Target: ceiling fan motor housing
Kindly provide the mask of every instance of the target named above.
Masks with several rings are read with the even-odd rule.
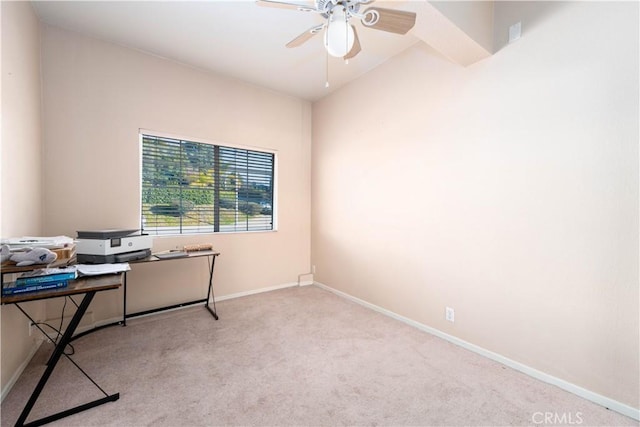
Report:
[[[347,12],[347,20],[353,16],[359,16],[360,3],[369,3],[370,0],[366,1],[356,0],[315,0],[316,10],[320,11],[323,17],[328,19],[335,7],[344,7]]]

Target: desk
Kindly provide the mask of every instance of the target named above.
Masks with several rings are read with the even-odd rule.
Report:
[[[83,332],[76,335],[71,338],[72,341],[85,335],[110,326],[119,325],[126,326],[126,319],[187,306],[204,303],[204,307],[208,310],[215,320],[219,320],[215,305],[215,299],[213,287],[213,276],[216,258],[221,253],[211,250],[202,251],[190,252],[186,256],[174,258],[159,258],[153,255],[143,259],[127,262],[131,265],[146,263],[177,261],[187,259],[203,257],[207,257],[209,266],[208,289],[206,298],[199,299],[156,308],[148,310],[132,313],[127,313],[127,273],[125,272],[123,278],[123,315],[122,320],[102,325]],[[24,267],[17,267],[8,263],[4,263],[1,267],[0,276],[0,284],[4,284],[4,274],[17,273],[33,270],[35,268],[42,268],[42,265],[35,265]],[[68,265],[72,265],[76,263],[75,257],[71,259],[59,260],[47,266],[50,267],[60,267]],[[209,302],[210,298],[212,301],[213,309]]]
[[[174,258],[159,258],[153,255],[147,258],[133,261],[128,261],[130,265],[153,262],[177,262],[181,260],[202,257],[207,257],[209,265],[208,272],[209,272],[207,297],[200,299],[152,309],[134,313],[127,313],[126,304],[127,287],[126,272],[125,274],[124,283],[123,316],[122,325],[126,327],[126,319],[145,315],[157,312],[203,303],[205,307],[217,321],[218,317],[215,306],[215,299],[213,289],[213,275],[216,257],[221,253],[210,250],[204,251],[190,252],[185,256]],[[213,303],[213,309],[209,304],[211,298]]]
[[[203,303],[214,319],[218,321],[213,290],[213,275],[216,257],[221,254],[214,251],[199,251],[190,253],[185,257],[161,259],[153,256],[140,260],[132,261],[128,264],[168,261],[175,261],[187,258],[207,257],[209,265],[208,289],[206,298],[176,304],[135,313],[127,313],[126,306],[127,274],[123,273],[98,276],[86,276],[69,282],[68,287],[46,290],[24,294],[1,296],[1,304],[14,304],[44,335],[48,336],[37,323],[18,303],[41,300],[58,297],[85,294],[80,305],[76,305],[77,309],[62,337],[57,344],[47,364],[46,369],[17,421],[15,426],[39,426],[111,401],[119,400],[119,393],[109,395],[74,362],[64,351],[65,347],[73,340],[102,328],[118,324],[126,325],[126,319],[180,307]],[[70,360],[106,397],[30,422],[25,424],[27,418],[59,360],[63,355]],[[122,321],[105,325],[74,335],[76,329],[96,293],[102,291],[116,289],[123,285],[124,296],[123,301],[123,317]],[[0,273],[0,284],[4,284],[4,274],[23,272],[42,267],[42,265],[23,267],[17,267],[13,265],[3,264]],[[55,262],[48,267],[58,267],[75,263],[75,259]],[[208,304],[211,298],[213,303],[213,308]]]
[[[15,426],[39,426],[94,407],[109,402],[119,400],[119,393],[109,395],[83,370],[64,352],[65,347],[71,342],[75,331],[96,293],[119,288],[124,280],[124,273],[100,276],[84,277],[69,282],[68,287],[39,291],[25,294],[2,296],[0,301],[2,305],[13,304],[34,324],[48,337],[48,336],[31,317],[19,304],[24,302],[40,300],[65,296],[84,295],[79,305],[72,299],[77,308],[61,339],[57,342],[46,368],[17,421]],[[63,355],[70,361],[106,396],[104,397],[72,408],[25,424],[27,418],[59,360]],[[3,270],[0,276],[10,272]]]

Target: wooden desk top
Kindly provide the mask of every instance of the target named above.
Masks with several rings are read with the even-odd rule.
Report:
[[[29,271],[40,268],[57,268],[76,264],[76,256],[66,259],[57,260],[50,264],[46,265],[43,264],[31,265],[23,267],[17,267],[14,263],[7,261],[0,265],[0,273],[3,274],[17,273]],[[188,252],[187,256],[171,258],[159,258],[152,254],[151,256],[143,259],[127,261],[129,264],[151,262],[164,261],[178,259],[193,258],[207,256],[217,256],[221,254],[214,250],[207,250],[203,251]]]
[[[84,276],[69,282],[68,287],[50,289],[22,294],[1,296],[0,303],[5,304],[24,302],[77,294],[86,293],[92,291],[100,291],[119,288],[123,282],[124,273],[123,273],[96,276]],[[48,265],[32,265],[24,267],[18,267],[10,263],[3,263],[0,267],[0,274],[18,273],[32,270],[36,268],[55,267],[61,267],[75,264],[77,258],[60,260]],[[144,259],[128,261],[129,264],[133,264],[150,262],[167,261],[174,259],[184,259],[208,256],[217,256],[221,253],[212,250],[188,252],[187,256],[172,258],[158,258],[153,255]]]
[[[194,258],[206,256],[217,256],[221,254],[214,250],[205,250],[203,251],[199,251],[187,252],[186,256],[175,257],[171,258],[159,258],[152,254],[151,256],[143,259],[135,260],[128,261],[129,264],[152,262],[164,261]]]
[[[101,291],[119,288],[123,282],[124,273],[119,273],[96,276],[84,276],[69,282],[68,287],[51,289],[15,295],[7,295],[1,297],[1,304],[7,304],[25,302],[51,298],[69,295],[73,295],[87,293],[93,291]]]

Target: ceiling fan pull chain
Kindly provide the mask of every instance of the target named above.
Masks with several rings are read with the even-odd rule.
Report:
[[[346,15],[345,24],[345,52],[349,54],[350,49],[349,44],[349,31],[348,33],[349,27],[349,16],[345,7],[345,17]],[[344,64],[348,64],[348,59],[346,59]]]
[[[326,54],[325,56],[326,60],[326,77],[325,88],[329,88],[329,54],[327,50],[325,48]]]
[[[349,49],[349,31],[347,30],[345,30],[346,37],[344,38],[344,42],[346,46],[345,52],[346,51],[348,54],[351,49]],[[349,25],[349,20],[347,19],[344,23],[347,27],[348,29]],[[349,64],[349,58],[346,58],[344,61],[345,64]]]

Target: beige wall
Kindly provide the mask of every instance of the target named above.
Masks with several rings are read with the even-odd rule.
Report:
[[[297,275],[308,271],[311,256],[318,281],[550,374],[638,408],[638,4],[497,3],[495,12],[497,48],[504,45],[505,28],[521,19],[524,38],[474,66],[462,69],[419,45],[313,106],[314,145],[311,154],[311,106],[306,102],[52,27],[43,27],[43,134],[40,130],[39,32],[36,19],[27,2],[2,2],[2,235],[69,234],[88,228],[135,227],[139,226],[138,129],[142,128],[222,142],[274,149],[278,152],[279,228],[278,232],[205,236],[222,252],[215,271],[218,297],[297,281]],[[203,262],[181,260],[157,266],[136,266],[130,276],[130,310],[201,296],[205,290]],[[24,321],[12,307],[2,307],[2,390],[32,347]],[[102,294],[91,309],[96,322],[119,315],[121,293]],[[198,237],[156,239],[156,250],[204,240]],[[23,176],[25,162],[40,161],[40,139],[44,139],[44,187],[37,167]],[[456,309],[456,323],[444,322],[444,306]],[[16,191],[13,179],[18,179],[29,191]],[[58,306],[51,304],[46,315],[56,318]],[[310,193],[313,197],[313,222],[310,228]],[[313,153],[312,186],[308,171]],[[351,124],[342,120],[359,112]]]
[[[638,3],[602,3],[496,2],[495,13],[498,47],[509,25],[522,20],[523,38],[467,69],[446,61],[423,45],[415,46],[313,106],[312,186],[312,264],[316,266],[314,280],[629,406],[639,408],[638,179]],[[455,308],[455,324],[444,321],[445,306]]]
[[[490,52],[494,52],[493,37],[493,29],[494,1],[485,1],[474,0],[470,1],[430,1],[429,3],[434,6],[443,14],[486,50]]]
[[[310,247],[310,134],[311,106],[307,102],[129,49],[45,25],[43,32],[43,86],[45,155],[44,178],[46,215],[44,229],[46,234],[75,236],[78,229],[140,228],[140,162],[138,132],[140,128],[222,143],[277,150],[277,192],[278,232],[208,235],[155,239],[154,250],[163,250],[190,243],[211,242],[222,254],[215,264],[216,297],[297,282],[298,274],[309,271]],[[129,278],[128,310],[133,311],[204,297],[206,293],[206,260],[171,261],[151,266],[135,266]],[[122,296],[115,292],[102,294],[91,308],[94,320],[99,321],[119,315]],[[48,307],[49,318],[58,316],[55,302]]]
[[[0,236],[4,237],[40,234],[42,230],[41,176],[40,55],[40,34],[38,20],[29,2],[8,2],[4,1],[0,3],[1,19],[1,111],[2,119],[1,142],[1,185]],[[10,381],[34,347],[34,339],[28,336],[28,320],[13,306],[1,306],[1,384],[3,396]],[[44,304],[26,304],[27,309],[36,317],[42,312]]]

